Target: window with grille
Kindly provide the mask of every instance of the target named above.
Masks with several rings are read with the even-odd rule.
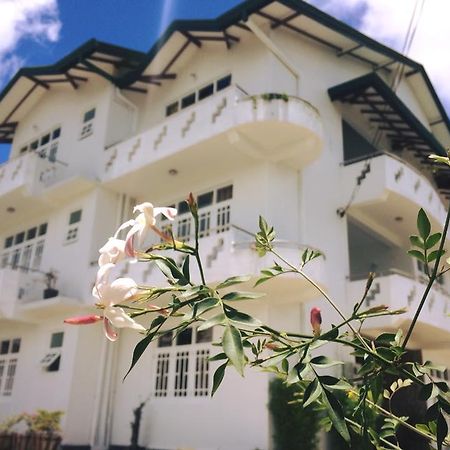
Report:
[[[38,226],[35,226],[25,231],[21,231],[5,239],[4,246],[5,251],[2,252],[1,257],[1,267],[6,268],[19,269],[27,273],[29,269],[39,269],[40,267],[44,245],[45,238],[43,237],[47,231],[47,224],[45,223]]]
[[[78,237],[79,227],[78,223],[79,224],[81,220],[82,216],[82,209],[71,212],[69,216],[69,222],[68,220],[69,227],[67,231],[65,239],[65,243],[71,243],[76,241]]]
[[[56,154],[58,147],[59,143],[59,139],[61,135],[61,127],[57,127],[52,129],[52,130],[41,135],[36,139],[25,145],[20,149],[20,154],[23,154],[27,152],[34,152],[38,154],[41,158],[47,158],[52,162],[56,162]]]
[[[155,384],[154,395],[157,397],[163,397],[167,396],[168,388],[168,378],[170,353],[161,353],[157,355],[156,369]]]
[[[193,328],[188,328],[175,336],[171,332],[161,336],[158,340],[155,361],[154,397],[197,397],[208,396],[210,388],[210,367],[209,360],[212,337],[212,328],[200,332]]]
[[[7,397],[12,395],[18,360],[17,355],[20,350],[21,338],[15,338],[13,339],[5,339],[0,342],[0,397],[2,396]]]
[[[191,218],[192,217],[188,216],[187,217],[181,218],[178,220],[177,229],[177,238],[182,241],[184,240],[188,240],[191,233]]]
[[[92,135],[93,131],[93,127],[96,111],[94,107],[86,112],[85,113],[83,117],[83,122],[80,134],[80,139],[82,139],[86,138],[91,135]]]

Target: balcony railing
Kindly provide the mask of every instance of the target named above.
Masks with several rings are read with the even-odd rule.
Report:
[[[408,274],[399,273],[395,269],[389,272],[379,274],[374,280],[365,301],[364,307],[369,308],[376,305],[386,305],[393,310],[406,309],[404,314],[393,316],[386,316],[368,320],[365,324],[366,330],[375,329],[381,331],[392,331],[400,327],[405,328],[409,326],[426,288],[425,281],[413,278]],[[445,288],[436,282],[428,297],[426,304],[419,318],[417,335],[424,345],[439,345],[443,342],[450,342],[450,322],[448,316],[450,309],[450,296]],[[349,300],[356,301],[361,298],[365,288],[366,280],[353,281],[351,277],[348,286],[348,292]]]
[[[245,134],[249,134],[256,143],[256,149],[263,157],[292,158],[308,162],[319,155],[322,147],[322,125],[319,113],[311,104],[297,97],[289,96],[285,99],[277,98],[267,100],[264,95],[248,96],[235,86],[230,86],[214,95],[165,118],[161,123],[136,136],[105,150],[104,175],[105,180],[110,180],[158,160],[174,154],[183,149],[189,148],[203,141],[220,135],[234,128]],[[284,128],[276,133],[260,125],[263,121],[270,127],[282,123]],[[278,149],[275,156],[273,151],[274,148]],[[227,141],[228,149],[231,143]]]

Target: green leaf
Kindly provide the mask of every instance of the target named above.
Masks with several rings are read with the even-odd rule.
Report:
[[[418,247],[422,249],[426,249],[425,248],[424,242],[422,238],[416,235],[412,235],[409,237],[411,245]]]
[[[427,238],[425,245],[427,249],[430,249],[436,245],[440,240],[442,236],[442,234],[438,232],[438,233],[433,234]]]
[[[214,308],[220,304],[220,300],[214,297],[210,297],[195,303],[192,308],[183,318],[184,321],[189,321],[196,317],[200,316],[209,310]]]
[[[123,378],[124,381],[125,379],[134,367],[148,346],[152,341],[156,334],[156,330],[155,332],[150,333],[144,338],[140,341],[139,341],[135,347],[133,352],[131,365]]]
[[[267,276],[259,278],[256,282],[255,281],[254,287],[256,287],[261,284],[273,278],[273,276],[267,277],[269,276]]]
[[[431,262],[437,259],[439,257],[437,256],[442,256],[445,252],[445,250],[437,250],[433,251],[428,255],[427,260],[429,262]]]
[[[247,314],[237,311],[233,309],[233,310],[226,311],[226,316],[232,321],[238,324],[238,325],[242,325],[250,327],[258,327],[262,325],[261,321]]]
[[[431,229],[431,225],[429,220],[424,210],[421,208],[418,213],[417,220],[417,228],[422,239],[426,240],[430,234]]]
[[[222,289],[230,286],[249,281],[251,278],[250,274],[245,276],[236,276],[228,278],[216,286],[216,289]]]
[[[251,299],[256,299],[264,296],[265,294],[264,293],[250,292],[237,291],[235,292],[231,292],[226,294],[221,298],[225,301],[235,301]]]
[[[225,315],[222,313],[212,317],[204,322],[199,326],[197,330],[202,331],[210,328],[217,325],[221,325],[225,323],[227,319]]]
[[[240,332],[237,328],[232,325],[228,325],[225,329],[222,340],[222,346],[231,363],[236,369],[242,377],[244,373],[245,359],[245,355],[243,350],[242,337]]]
[[[317,356],[310,361],[311,364],[321,367],[325,368],[326,367],[331,367],[337,365],[344,364],[343,362],[339,361],[335,361],[325,356]]]
[[[224,378],[225,372],[228,362],[225,362],[225,363],[218,367],[215,372],[213,376],[212,397],[215,393],[222,382]]]
[[[209,360],[209,361],[213,361],[226,360],[224,359],[228,360],[228,358],[225,353],[222,352],[210,357]]]
[[[425,257],[423,253],[417,250],[409,250],[407,253],[411,256],[420,260],[421,261],[425,263]]]
[[[189,260],[189,254],[185,259],[182,268],[182,272],[184,276],[184,277],[188,282],[190,281],[190,277]]]
[[[437,419],[437,433],[436,437],[437,437],[438,450],[442,450],[442,448],[443,442],[447,435],[448,431],[448,424],[447,426],[446,420],[442,413],[441,411]]]
[[[303,403],[303,407],[305,408],[311,404],[318,399],[318,397],[322,394],[323,390],[322,387],[318,381],[316,377],[308,386],[305,390],[304,394]]]
[[[324,389],[321,397],[322,401],[328,412],[328,416],[333,424],[336,430],[342,437],[347,443],[350,443],[350,436],[349,431],[346,425],[343,412],[341,405],[337,399],[331,393]]]

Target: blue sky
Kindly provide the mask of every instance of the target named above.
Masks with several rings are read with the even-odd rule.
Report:
[[[20,67],[51,64],[72,51],[87,40],[93,38],[146,52],[168,25],[175,19],[213,18],[236,5],[241,0],[20,0],[0,0],[0,90]],[[310,0],[313,4],[375,38],[397,49],[402,50],[406,30],[416,0],[405,0],[395,2],[391,0]],[[438,7],[432,5],[437,0],[430,0],[424,9],[410,54],[413,58],[425,63],[441,97],[449,111],[450,101],[450,90],[447,75],[450,71],[450,59],[445,45],[450,39],[449,26],[444,22],[441,29],[441,44],[432,38],[439,27],[439,22],[450,14],[450,1]],[[0,162],[8,156],[8,146],[0,146]]]

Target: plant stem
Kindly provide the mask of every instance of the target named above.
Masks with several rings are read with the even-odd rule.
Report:
[[[438,255],[435,262],[433,271],[430,277],[427,285],[419,305],[416,311],[413,319],[410,325],[404,341],[401,348],[405,349],[408,342],[415,327],[416,323],[425,303],[432,286],[436,279],[443,248],[445,242],[450,220],[450,206],[447,211],[447,214],[443,231],[438,251]]]
[[[343,320],[358,339],[363,345],[367,350],[372,351],[361,335],[352,325],[342,312],[337,305],[319,285],[301,270],[297,268],[290,263],[275,251],[276,250],[271,249],[270,251],[285,264],[294,271],[299,274],[305,279],[320,292]]]
[[[381,441],[386,445],[392,449],[397,450],[402,450],[400,447],[392,443],[381,437],[380,436],[380,441]],[[361,425],[346,417],[344,417],[345,421],[347,422],[351,425],[357,427],[361,432],[361,430],[363,427]]]

